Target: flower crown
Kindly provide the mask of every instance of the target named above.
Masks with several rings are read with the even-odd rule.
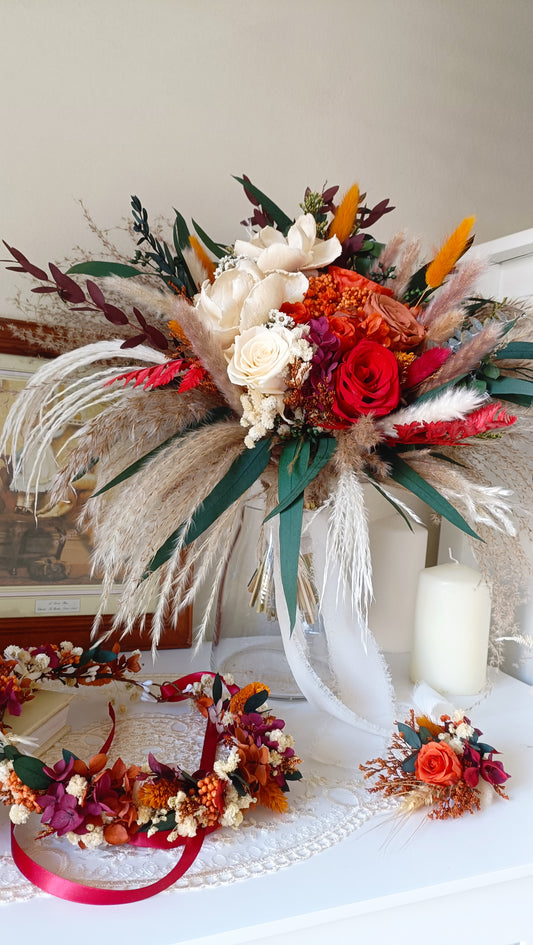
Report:
[[[294,751],[294,739],[284,731],[285,722],[271,714],[266,705],[270,689],[258,681],[241,688],[213,673],[193,673],[173,682],[162,684],[157,695],[140,683],[147,697],[161,703],[190,699],[207,722],[199,770],[189,774],[176,764],[162,763],[150,753],[146,762],[127,765],[119,758],[111,765],[107,762],[115,731],[115,714],[110,704],[111,731],[100,751],[86,762],[64,748],[61,759],[53,766],[20,751],[6,729],[0,731],[0,800],[9,805],[12,825],[25,823],[33,812],[40,816],[43,827],[40,838],[54,835],[65,838],[82,849],[93,849],[103,844],[172,847],[227,826],[236,828],[243,822],[243,813],[257,802],[278,813],[286,812],[289,782],[300,779],[299,760]],[[98,684],[116,679],[132,683],[125,675],[125,663],[118,660],[100,664],[94,650],[83,665],[84,654],[73,654],[71,664],[65,654],[73,651],[68,643],[56,652],[59,661],[45,678],[75,680],[74,684]],[[14,840],[13,852],[17,863],[31,880],[51,890],[49,877],[41,878],[31,863],[27,869],[22,852]],[[19,650],[18,657],[29,654],[34,663],[44,648],[32,652],[10,647],[7,651]],[[68,898],[78,898],[72,889]],[[90,666],[99,667],[89,674]],[[174,872],[168,882],[175,882]]]

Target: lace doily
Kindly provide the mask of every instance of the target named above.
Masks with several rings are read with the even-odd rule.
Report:
[[[286,868],[332,846],[363,825],[373,814],[390,809],[390,803],[369,795],[361,781],[337,768],[332,776],[331,768],[313,757],[312,748],[297,744],[304,760],[304,779],[291,786],[288,814],[277,815],[263,808],[248,811],[240,830],[222,829],[206,841],[196,861],[190,869],[168,892],[172,893],[187,889],[226,885]],[[81,851],[64,839],[52,838],[41,841],[34,839],[40,828],[39,817],[33,816],[25,826],[17,828],[17,836],[24,849],[39,863],[76,881],[108,888],[132,888],[153,882],[170,870],[176,861],[176,851],[145,850],[128,846]],[[157,707],[146,703],[127,707],[127,714],[118,715],[112,757],[121,757],[126,763],[139,762],[151,751],[162,761],[176,759],[187,770],[193,771],[198,767],[205,722],[191,705]],[[8,852],[8,822],[6,813],[0,833],[0,885],[0,902],[19,901],[46,895],[22,877]],[[99,750],[109,730],[109,723],[102,718],[68,734],[68,748],[85,760]],[[45,752],[43,759],[49,763],[57,761],[60,745]]]

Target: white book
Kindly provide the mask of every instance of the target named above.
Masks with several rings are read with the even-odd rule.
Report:
[[[23,704],[20,716],[12,716],[7,713],[4,717],[4,723],[10,725],[13,734],[32,739],[36,747],[42,750],[55,741],[64,730],[68,731],[67,721],[69,706],[73,696],[68,693],[39,690],[33,699]]]

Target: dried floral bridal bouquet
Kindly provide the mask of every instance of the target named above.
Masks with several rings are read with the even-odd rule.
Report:
[[[15,270],[28,273],[39,283],[33,292],[55,294],[92,339],[100,315],[99,340],[72,348],[68,328],[63,327],[64,352],[32,377],[5,425],[1,449],[11,457],[12,471],[31,465],[27,493],[36,487],[43,458],[58,428],[90,407],[92,411],[53,486],[52,502],[71,499],[77,476],[96,465],[99,489],[85,505],[84,524],[91,530],[95,561],[107,594],[119,576],[124,589],[116,623],[129,628],[157,587],[160,599],[153,623],[155,642],[165,619],[192,600],[207,576],[215,572],[209,610],[251,486],[264,493],[267,517],[279,516],[279,563],[290,628],[297,619],[297,579],[303,507],[329,507],[328,559],[335,560],[342,592],[364,623],[371,592],[371,567],[363,486],[371,483],[407,520],[412,512],[390,487],[402,486],[473,538],[491,531],[513,534],[507,491],[489,483],[482,473],[511,455],[509,434],[521,410],[533,397],[531,319],[519,306],[476,296],[474,285],[482,268],[478,261],[463,257],[470,246],[473,217],[464,220],[430,260],[421,257],[419,245],[400,234],[383,246],[370,232],[381,216],[393,209],[385,199],[372,207],[354,184],[339,201],[337,186],[317,193],[307,189],[297,215],[289,216],[245,177],[238,179],[253,206],[245,237],[230,244],[213,240],[193,220],[193,232],[177,211],[169,243],[151,231],[147,212],[137,197],[132,198],[133,227],[138,239],[133,260],[97,260],[73,266],[67,274],[51,263],[47,273],[10,245]]]

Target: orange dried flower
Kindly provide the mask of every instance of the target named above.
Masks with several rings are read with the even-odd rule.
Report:
[[[166,779],[161,779],[154,782],[149,781],[143,782],[138,791],[137,797],[139,802],[144,806],[156,809],[165,808],[168,804],[169,799],[177,794],[175,783]]]
[[[277,813],[284,813],[288,810],[289,806],[286,796],[277,783],[273,781],[269,781],[264,785],[260,785],[257,797],[259,803]]]
[[[244,687],[230,699],[229,708],[230,712],[236,715],[240,715],[244,711],[244,707],[248,699],[257,692],[266,691],[269,696],[270,694],[270,690],[264,683],[258,682],[253,682]]]

